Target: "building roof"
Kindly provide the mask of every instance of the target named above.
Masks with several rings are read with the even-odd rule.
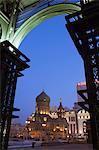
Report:
[[[60,102],[60,104],[58,108],[59,111],[65,110],[64,109],[62,105],[62,102]]]
[[[45,100],[50,100],[50,98],[43,90],[36,98],[36,100],[42,100],[47,99]]]

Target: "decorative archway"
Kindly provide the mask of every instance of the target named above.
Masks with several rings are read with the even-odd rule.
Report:
[[[60,4],[48,7],[40,11],[32,16],[20,26],[20,27],[15,33],[12,39],[11,37],[9,40],[12,44],[13,43],[14,46],[18,48],[20,44],[25,37],[31,30],[44,21],[52,17],[64,14],[70,14],[76,12],[80,10],[80,6],[75,4],[71,4],[67,3],[69,4]]]

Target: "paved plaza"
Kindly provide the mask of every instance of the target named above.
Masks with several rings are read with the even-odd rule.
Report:
[[[8,150],[93,150],[92,145],[88,144],[65,144],[63,145],[59,144],[61,145],[56,146],[58,145],[54,146],[48,146],[38,147],[33,148],[31,147],[27,148],[23,148],[11,149]]]

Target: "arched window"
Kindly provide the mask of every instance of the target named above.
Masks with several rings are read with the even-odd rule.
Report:
[[[83,133],[86,133],[86,121],[84,121],[83,124]]]

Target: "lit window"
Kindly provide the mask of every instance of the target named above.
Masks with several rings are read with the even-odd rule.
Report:
[[[65,129],[66,130],[67,130],[66,126]]]
[[[44,117],[44,121],[47,121],[47,119],[48,118]]]
[[[78,116],[79,119],[81,119],[81,116]]]
[[[44,100],[45,101],[46,101],[45,97]]]
[[[30,121],[26,121],[26,124],[30,124]]]
[[[33,129],[29,128],[29,132],[30,131]]]
[[[57,129],[59,129],[59,126],[56,126]]]
[[[61,127],[60,130],[60,131],[64,131]]]
[[[33,121],[35,121],[35,118],[33,118]]]
[[[32,118],[34,115],[35,114],[32,114]]]
[[[40,114],[43,114],[42,110],[41,112],[40,110]]]
[[[46,124],[42,124],[43,127],[46,127]]]
[[[53,129],[53,131],[56,131],[56,129]]]
[[[9,49],[12,53],[14,51],[12,47],[10,46],[9,45]]]
[[[87,116],[85,116],[85,119],[87,119]]]

